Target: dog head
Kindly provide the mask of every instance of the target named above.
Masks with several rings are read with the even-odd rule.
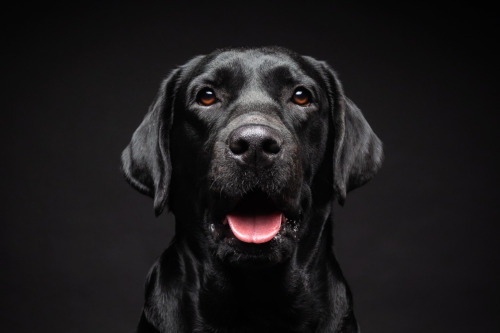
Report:
[[[345,95],[335,73],[326,63],[279,48],[220,49],[209,55],[197,57],[174,70],[163,82],[157,96],[122,156],[124,174],[132,186],[153,198],[157,216],[168,206],[177,218],[176,237],[181,238],[221,260],[233,264],[271,264],[286,260],[300,243],[322,229],[321,223],[313,221],[315,214],[322,214],[323,224],[330,212],[330,202],[335,198],[343,204],[347,192],[364,184],[374,176],[382,162],[382,145],[358,109]]]

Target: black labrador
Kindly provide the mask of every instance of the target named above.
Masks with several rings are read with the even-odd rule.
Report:
[[[382,145],[358,109],[345,95],[335,73],[326,63],[278,47],[222,49],[205,56],[199,56],[174,70],[163,82],[155,100],[122,156],[124,174],[133,187],[154,198],[156,216],[167,207],[176,217],[176,234],[172,243],[153,266],[147,279],[145,303],[137,332],[355,332],[359,330],[353,311],[351,294],[334,255],[332,211],[334,199],[343,204],[348,191],[364,184],[375,175],[382,162]]]

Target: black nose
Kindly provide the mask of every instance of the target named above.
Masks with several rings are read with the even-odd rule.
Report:
[[[272,164],[281,151],[282,141],[277,130],[265,125],[244,125],[234,130],[229,137],[229,147],[234,157],[244,164],[257,167],[264,166],[268,166]]]

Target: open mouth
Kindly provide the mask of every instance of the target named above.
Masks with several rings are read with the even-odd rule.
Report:
[[[282,223],[287,222],[284,213],[279,210],[268,196],[260,192],[253,192],[244,196],[238,203],[233,210],[227,214],[225,219],[224,224],[228,224],[234,236],[242,242],[259,244],[268,242],[276,236],[280,230]]]

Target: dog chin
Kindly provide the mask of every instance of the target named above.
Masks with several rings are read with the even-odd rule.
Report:
[[[235,237],[226,237],[222,240],[218,240],[214,242],[216,258],[225,264],[236,267],[247,268],[262,268],[275,265],[286,261],[291,255],[295,247],[296,240],[292,237],[284,235],[280,232],[272,239],[265,243],[259,244],[242,242]]]

